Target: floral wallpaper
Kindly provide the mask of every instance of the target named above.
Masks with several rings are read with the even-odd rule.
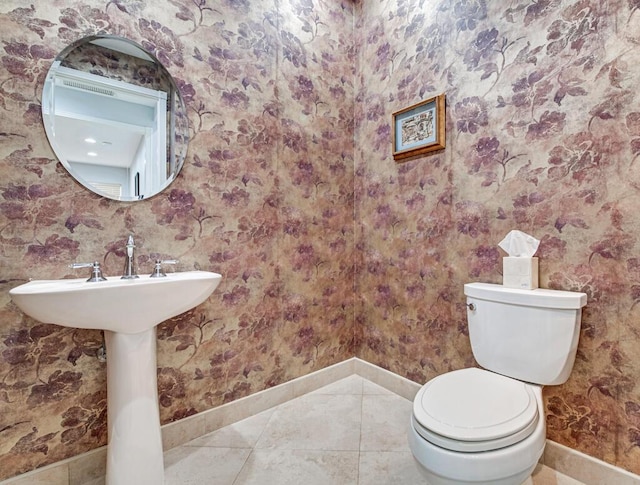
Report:
[[[356,327],[360,333],[359,357],[420,382],[446,371],[474,363],[470,352],[464,308],[463,283],[472,281],[501,282],[502,252],[496,244],[514,227],[540,238],[540,282],[543,287],[587,292],[577,359],[571,378],[565,385],[544,388],[549,439],[640,474],[640,347],[640,214],[637,209],[640,195],[640,97],[636,95],[640,69],[640,6],[636,1],[563,0],[490,2],[485,0],[359,2],[355,30],[359,66],[356,102],[355,186],[357,285]],[[390,120],[393,112],[444,91],[447,98],[447,149],[400,164],[392,162]]]
[[[108,276],[121,274],[126,237],[135,236],[140,274],[151,273],[153,258],[179,258],[178,270],[204,269],[224,275],[220,286],[205,304],[158,326],[158,380],[162,423],[174,421],[350,358],[355,354],[353,281],[354,277],[353,160],[355,52],[353,33],[353,5],[349,2],[313,3],[305,0],[279,1],[104,0],[34,1],[7,0],[0,5],[0,333],[0,480],[106,444],[106,366],[94,356],[102,341],[101,333],[41,324],[23,315],[11,301],[7,291],[27,280],[86,276],[67,267],[72,261],[101,261]],[[188,155],[183,170],[173,185],[161,195],[136,203],[120,203],[95,196],[76,183],[55,160],[40,121],[41,84],[55,56],[68,44],[95,32],[120,35],[141,44],[161,60],[175,80],[187,105],[191,129]]]
[[[158,326],[158,379],[162,422],[170,422],[289,380],[355,355],[419,382],[451,369],[474,365],[467,334],[462,286],[467,281],[501,282],[501,252],[496,244],[514,227],[540,238],[540,286],[587,292],[576,367],[566,385],[545,388],[548,438],[640,474],[640,367],[633,358],[640,350],[640,279],[638,198],[640,187],[640,103],[634,94],[639,72],[640,15],[635,1],[564,0],[491,2],[472,0],[353,2],[348,0],[218,1],[169,0],[160,7],[149,0],[74,0],[59,2],[5,0],[0,6],[0,461],[0,480],[106,444],[106,371],[95,356],[102,334],[41,324],[24,316],[10,300],[8,290],[32,278],[82,277],[66,267],[73,261],[102,261],[107,276],[121,273],[126,236],[136,236],[140,274],[151,270],[153,258],[178,258],[179,270],[204,269],[223,274],[222,284],[205,304]],[[68,43],[97,32],[122,35],[146,47],[169,69],[186,101],[191,127],[188,157],[178,180],[161,195],[136,203],[119,203],[95,196],[74,182],[54,158],[40,123],[40,88],[52,60]],[[391,113],[444,91],[447,97],[447,149],[396,164],[391,155]]]

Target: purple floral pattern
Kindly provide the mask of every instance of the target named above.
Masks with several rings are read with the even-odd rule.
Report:
[[[172,0],[161,7],[141,0],[82,0],[71,8],[38,4],[24,8],[20,2],[4,2],[0,8],[0,27],[6,34],[0,52],[0,135],[4,149],[0,159],[0,280],[3,298],[0,307],[0,480],[106,444],[106,367],[94,357],[102,341],[100,333],[39,324],[23,315],[11,302],[7,290],[31,278],[82,277],[67,268],[69,262],[100,259],[108,276],[121,272],[124,239],[133,232],[137,239],[140,273],[150,272],[154,258],[179,258],[179,270],[204,269],[222,273],[223,283],[206,303],[158,326],[158,385],[162,423],[174,421],[292,379],[355,355],[354,322],[353,140],[354,70],[353,9],[347,5],[321,5],[301,0],[282,3],[222,2]],[[96,32],[122,35],[146,47],[166,65],[183,95],[189,112],[190,142],[185,168],[169,190],[149,200],[133,204],[119,203],[98,197],[76,184],[56,162],[40,123],[39,107],[42,82],[53,59],[68,43]],[[110,71],[114,60],[81,53],[77,62],[93,62],[96,72]],[[133,76],[151,80],[155,75],[127,62]]]
[[[171,0],[161,8],[142,0],[79,0],[73,8],[9,1],[0,6],[0,28],[5,35],[0,50],[0,269],[0,480],[106,444],[106,367],[95,358],[101,333],[43,325],[24,316],[11,302],[7,290],[31,278],[80,277],[67,268],[68,262],[100,259],[108,275],[121,272],[123,240],[132,232],[138,241],[141,271],[150,271],[154,258],[178,258],[182,269],[207,269],[223,274],[221,285],[207,302],[158,326],[158,381],[162,422],[174,421],[289,380],[355,355],[419,382],[453,369],[472,365],[461,285],[472,280],[500,282],[501,255],[496,242],[516,227],[540,238],[541,284],[545,287],[582,291],[588,294],[576,364],[568,384],[545,389],[549,438],[640,474],[640,367],[634,358],[639,352],[640,275],[637,198],[640,193],[640,103],[636,96],[638,3],[565,0],[501,2],[467,1],[318,2],[313,0],[219,2]],[[147,47],[166,65],[182,93],[189,111],[190,143],[185,167],[170,189],[146,202],[123,204],[98,197],[75,184],[55,160],[40,124],[40,87],[54,56],[67,44],[95,32],[122,35]],[[447,92],[447,149],[396,165],[391,158],[391,112],[441,92]]]

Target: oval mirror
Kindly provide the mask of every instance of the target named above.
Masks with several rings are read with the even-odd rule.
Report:
[[[188,119],[183,100],[170,74],[154,56],[132,41],[115,36],[96,35],[84,38],[65,48],[55,60],[48,72],[44,85],[42,99],[43,122],[48,139],[59,161],[76,180],[92,192],[108,198],[123,201],[134,201],[148,198],[162,191],[176,178],[184,162],[188,141]]]

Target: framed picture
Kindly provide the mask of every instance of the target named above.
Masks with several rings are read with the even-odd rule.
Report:
[[[396,161],[433,151],[445,148],[445,95],[444,93],[393,113],[393,156]]]

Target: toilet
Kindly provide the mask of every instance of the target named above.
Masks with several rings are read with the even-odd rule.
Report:
[[[474,357],[481,368],[465,368],[434,377],[421,388],[414,399],[409,434],[410,448],[429,485],[477,484],[506,485],[520,485],[530,476],[543,453],[546,441],[546,425],[541,386],[562,384],[568,379],[574,363],[580,331],[581,311],[587,300],[587,294],[545,289],[523,290],[485,283],[464,284],[470,340]]]

